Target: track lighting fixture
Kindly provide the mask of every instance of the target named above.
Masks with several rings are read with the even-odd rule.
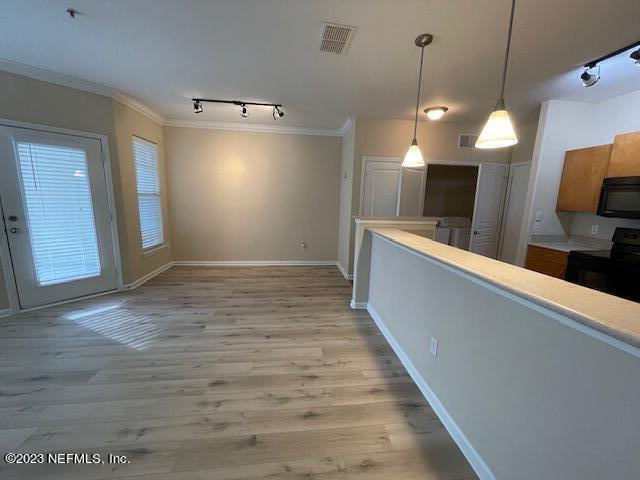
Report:
[[[206,98],[192,98],[194,113],[200,113],[203,111],[202,102],[214,103],[231,104],[241,107],[241,115],[244,119],[249,116],[247,105],[265,107],[273,107],[273,118],[276,120],[284,116],[284,112],[281,110],[282,104],[269,103],[234,100],[204,99]]]
[[[448,107],[442,106],[435,106],[433,107],[429,107],[424,110],[424,111],[429,119],[433,121],[436,121],[442,118],[448,110]]]
[[[582,79],[583,86],[590,87],[596,84],[600,78],[600,66],[594,66],[592,67],[586,67],[580,78]],[[589,73],[592,69],[594,73]]]
[[[584,86],[587,87],[593,86],[600,78],[600,63],[613,57],[629,51],[629,50],[640,46],[640,41],[638,41],[593,60],[584,65],[584,70],[580,77]],[[636,66],[640,67],[640,49],[637,49],[628,56],[634,61]],[[591,71],[595,69],[595,73]]]
[[[415,45],[421,49],[421,54],[417,96],[415,114],[413,139],[402,163],[402,167],[419,168],[426,166],[420,150],[418,146],[416,137],[417,131],[418,112],[420,99],[421,83],[424,52],[424,48],[433,42],[433,37],[431,34],[425,33],[418,36],[414,41]]]
[[[272,113],[274,120],[278,120],[282,117],[284,116],[284,112],[277,106],[274,106],[273,109],[273,113]]]

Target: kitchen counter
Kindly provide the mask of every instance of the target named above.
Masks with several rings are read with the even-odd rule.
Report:
[[[585,251],[594,250],[609,250],[611,247],[611,242],[604,240],[587,237],[577,236],[568,238],[564,236],[546,235],[532,235],[529,245],[565,252],[569,252],[573,250],[580,250]]]
[[[477,278],[503,290],[541,306],[624,343],[633,346],[636,354],[640,356],[640,314],[640,304],[512,265],[442,244],[398,229],[371,227],[367,229],[373,234],[387,239],[403,248],[408,249],[420,255],[437,261],[459,271]]]
[[[561,478],[566,480],[637,479],[640,468],[640,418],[637,411],[640,398],[640,303],[635,303],[445,245],[398,229],[371,226],[365,230],[365,241],[371,245],[368,257],[361,255],[361,262],[370,262],[366,296],[361,299],[379,330],[481,479],[524,479]],[[511,438],[518,438],[518,456],[504,446]]]

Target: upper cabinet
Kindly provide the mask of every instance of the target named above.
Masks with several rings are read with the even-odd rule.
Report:
[[[566,153],[561,182],[557,200],[556,211],[563,211],[586,212],[596,213],[602,184],[605,177],[612,176],[608,174],[609,162],[612,151],[612,144],[604,145],[567,151]]]
[[[640,176],[640,132],[635,132],[617,135],[615,138],[607,171],[606,177]]]

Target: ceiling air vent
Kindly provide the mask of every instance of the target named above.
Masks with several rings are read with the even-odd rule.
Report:
[[[320,49],[322,51],[340,55],[346,52],[351,42],[355,29],[353,26],[343,25],[323,22],[324,27]]]
[[[468,134],[460,133],[458,137],[458,148],[465,148],[469,149],[471,148],[475,148],[475,144],[479,136],[474,134]]]

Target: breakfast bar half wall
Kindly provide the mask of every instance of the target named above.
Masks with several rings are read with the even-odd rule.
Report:
[[[485,479],[640,479],[640,306],[635,303],[445,245],[399,229],[371,227],[362,232],[369,251],[360,253],[359,261],[368,263],[365,296],[360,298],[378,326],[478,474]]]

